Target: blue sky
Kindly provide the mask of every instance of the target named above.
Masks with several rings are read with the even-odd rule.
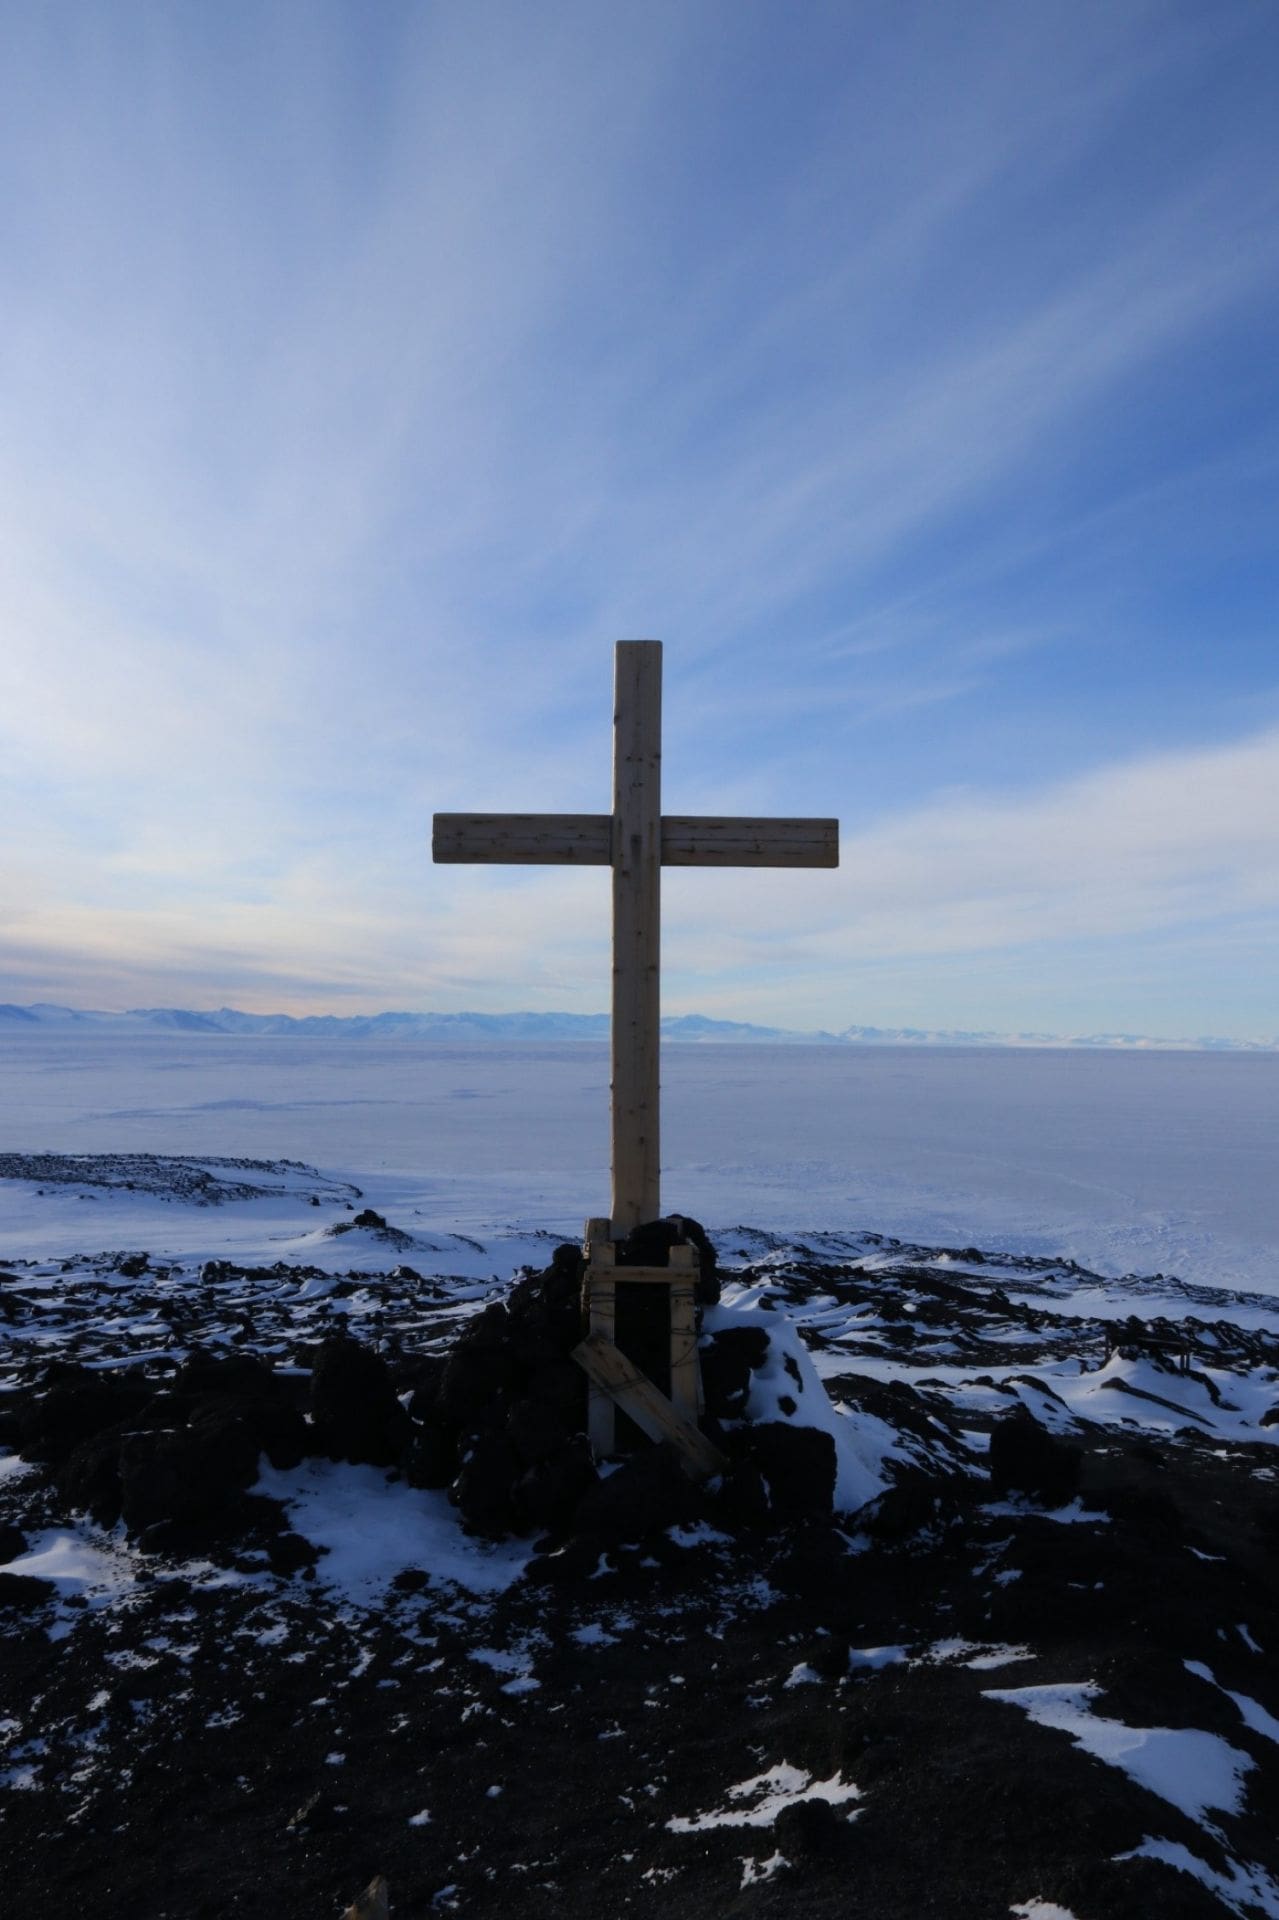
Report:
[[[1255,0],[1162,4],[601,4],[130,4],[9,8],[0,27],[0,904],[0,998],[105,1006],[227,1003],[261,1009],[604,1007],[608,980],[608,877],[601,870],[432,868],[433,809],[607,810],[612,640],[653,635],[666,643],[665,799],[669,811],[839,814],[839,873],[669,873],[665,879],[665,1006],[799,1026],[862,1024],[1263,1036],[1279,1033],[1279,549],[1275,537],[1279,444],[1279,13]]]

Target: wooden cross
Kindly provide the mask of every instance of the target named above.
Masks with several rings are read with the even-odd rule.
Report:
[[[694,817],[661,814],[661,642],[645,640],[617,642],[615,655],[613,814],[435,814],[432,857],[438,862],[595,864],[613,867],[612,1107],[612,1234],[619,1239],[638,1224],[659,1218],[659,1021],[660,866],[838,866],[838,823],[835,819]]]

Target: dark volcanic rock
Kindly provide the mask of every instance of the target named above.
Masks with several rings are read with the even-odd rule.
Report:
[[[698,1305],[715,1305],[720,1297],[716,1250],[700,1223],[686,1216],[675,1214],[636,1226],[617,1246],[617,1265],[667,1266],[670,1250],[675,1245],[691,1245],[697,1250],[699,1274],[696,1295]]]
[[[750,1458],[759,1471],[767,1489],[770,1514],[775,1524],[829,1517],[833,1511],[837,1463],[834,1442],[830,1434],[817,1428],[792,1426],[781,1422],[762,1422],[744,1430]]]
[[[588,1440],[584,1434],[577,1434],[555,1452],[540,1460],[523,1474],[514,1489],[514,1506],[517,1523],[522,1529],[559,1533],[569,1527],[583,1497],[599,1480]]]
[[[268,1564],[273,1572],[287,1577],[316,1565],[321,1557],[319,1550],[307,1539],[289,1530],[267,1541],[266,1550]]]
[[[411,1418],[420,1422],[438,1417],[440,1392],[446,1361],[443,1355],[414,1356],[410,1364],[396,1369],[399,1384],[403,1387],[411,1381],[412,1391],[406,1406]],[[404,1379],[407,1371],[410,1380]]]
[[[129,1532],[137,1532],[158,1521],[203,1522],[219,1514],[236,1495],[248,1490],[258,1475],[259,1449],[252,1427],[231,1408],[206,1412],[186,1428],[171,1432],[126,1434],[121,1442],[119,1456],[121,1512]]]
[[[571,1360],[561,1359],[539,1369],[527,1382],[525,1391],[529,1399],[545,1403],[574,1431],[585,1429],[587,1394],[586,1377],[579,1366]]]
[[[63,1463],[83,1440],[140,1412],[154,1391],[146,1382],[123,1380],[73,1364],[49,1368],[47,1390],[41,1395],[31,1395],[19,1410],[19,1426],[22,1451],[30,1457],[54,1465]]]
[[[676,1244],[684,1244],[685,1237],[680,1227],[673,1219],[664,1218],[636,1225],[627,1235],[616,1243],[615,1257],[618,1266],[641,1266],[664,1267],[668,1265],[670,1251]]]
[[[120,1453],[127,1427],[117,1427],[91,1436],[78,1446],[57,1475],[59,1491],[71,1511],[87,1511],[95,1521],[104,1526],[112,1526],[120,1517],[122,1501],[120,1466]]]
[[[991,1481],[996,1491],[1025,1493],[1055,1505],[1070,1499],[1078,1487],[1082,1454],[1078,1448],[1049,1434],[1023,1405],[1019,1405],[995,1423],[991,1433],[989,1463]]]
[[[197,1395],[226,1394],[273,1397],[279,1388],[271,1367],[265,1361],[251,1354],[214,1354],[194,1346],[174,1379],[174,1390],[180,1394]]]
[[[316,1357],[311,1380],[311,1405],[315,1442],[331,1459],[381,1466],[395,1465],[407,1446],[411,1431],[410,1419],[398,1402],[387,1366],[379,1356],[343,1334],[323,1342]]]
[[[730,1527],[751,1529],[767,1527],[770,1520],[771,1504],[768,1486],[757,1462],[743,1454],[730,1458],[729,1466],[723,1475],[715,1499],[718,1518]]]
[[[573,1523],[577,1531],[620,1540],[636,1540],[674,1524],[696,1518],[702,1508],[700,1496],[681,1466],[678,1454],[667,1443],[645,1447],[588,1489],[576,1508]]]
[[[77,1446],[56,1476],[60,1494],[73,1511],[87,1511],[99,1524],[110,1526],[123,1516],[130,1531],[139,1531],[164,1520],[208,1520],[257,1477],[261,1452],[281,1471],[297,1466],[310,1448],[310,1435],[299,1411],[263,1392],[247,1395],[214,1391],[195,1397],[165,1393],[153,1394],[132,1419],[94,1433]],[[252,1378],[232,1365],[223,1377],[226,1383]]]
[[[871,1269],[772,1247],[749,1283],[805,1328],[850,1419],[892,1426],[897,1485],[874,1512],[784,1525],[744,1424],[714,1436],[734,1457],[718,1496],[671,1483],[674,1505],[639,1512],[639,1457],[596,1489],[583,1433],[584,1380],[568,1357],[576,1327],[574,1260],[519,1284],[481,1338],[515,1367],[466,1438],[480,1511],[479,1454],[510,1444],[489,1497],[516,1525],[552,1534],[513,1585],[470,1599],[445,1576],[420,1496],[390,1485],[382,1513],[403,1515],[405,1572],[357,1606],[337,1597],[360,1518],[326,1556],[289,1531],[279,1505],[231,1486],[208,1520],[154,1520],[131,1545],[88,1537],[124,1577],[77,1607],[74,1582],[0,1581],[0,1795],[7,1896],[20,1915],[85,1911],[98,1920],[269,1913],[277,1920],[337,1913],[383,1872],[398,1915],[459,1909],[471,1920],[562,1920],[676,1902],[684,1920],[790,1913],[808,1920],[956,1920],[1052,1908],[1096,1920],[1261,1913],[1279,1866],[1274,1820],[1279,1751],[1235,1701],[1274,1711],[1279,1515],[1272,1436],[1232,1409],[1210,1430],[1176,1432],[1148,1400],[1108,1393],[1069,1439],[1083,1448],[1082,1508],[1063,1526],[1029,1500],[992,1498],[980,1436],[1013,1404],[1008,1361],[1045,1377],[1065,1358],[1096,1366],[1104,1332],[1053,1300],[1063,1271],[991,1263],[979,1283],[884,1250]],[[292,1404],[299,1382],[235,1368],[236,1350],[306,1360],[342,1319],[342,1294],[267,1267],[160,1285],[154,1267],[128,1283],[103,1256],[22,1301],[6,1402],[32,1404],[43,1341],[148,1389],[144,1405],[116,1400],[60,1466],[0,1476],[0,1515],[33,1546],[66,1520],[55,1472],[118,1471],[122,1451],[184,1446],[216,1411],[260,1442],[259,1409]],[[1213,1806],[1199,1823],[1002,1695],[1088,1681],[1095,1723],[1213,1735],[1247,1758],[1237,1810]],[[459,1479],[458,1438],[431,1389],[472,1292],[368,1275],[364,1339],[377,1342],[397,1392],[415,1393],[411,1453]],[[1275,1336],[1251,1328],[1196,1337],[1193,1363],[1241,1410],[1274,1400]],[[794,1771],[809,1784],[764,1827],[721,1826],[705,1816],[759,1804],[740,1784]],[[622,1532],[573,1534],[574,1516],[598,1498],[632,1509]],[[916,1389],[856,1377],[887,1348],[922,1376]],[[169,1363],[196,1338],[221,1345],[210,1373]],[[559,1409],[576,1439],[547,1454],[539,1407]],[[685,1499],[700,1500],[714,1527],[661,1531]],[[1201,1380],[1167,1374],[1168,1398],[1215,1407]],[[1150,1838],[1204,1869],[1207,1879],[1134,1851]],[[766,1523],[728,1525],[733,1494]],[[989,1285],[1014,1276],[1034,1315]],[[904,1305],[886,1333],[877,1308],[893,1292]]]
[[[523,1465],[513,1444],[503,1433],[480,1433],[463,1442],[461,1467],[450,1492],[464,1524],[472,1532],[499,1537],[515,1525],[513,1491]]]
[[[221,1403],[212,1399],[198,1402],[192,1416],[193,1424],[223,1412],[234,1415],[251,1434],[258,1449],[266,1454],[272,1466],[285,1472],[297,1466],[312,1449],[312,1435],[301,1413],[283,1401],[236,1397]]]
[[[837,1855],[846,1850],[851,1839],[847,1815],[828,1799],[815,1795],[782,1808],[773,1824],[773,1836],[777,1851],[789,1859]]]
[[[531,1467],[564,1446],[571,1437],[573,1428],[549,1401],[529,1397],[514,1401],[507,1418],[507,1432],[522,1458]]]
[[[370,1208],[366,1208],[349,1220],[335,1223],[324,1229],[327,1237],[336,1238],[357,1230],[369,1233],[378,1241],[390,1247],[404,1249],[413,1246],[413,1236],[389,1224],[383,1216]]]
[[[459,1463],[457,1438],[454,1430],[429,1422],[419,1428],[413,1437],[401,1463],[406,1478],[414,1487],[439,1490],[449,1487],[457,1475]]]
[[[0,1564],[7,1563],[25,1553],[28,1545],[26,1537],[19,1526],[6,1522],[0,1522]]]
[[[497,1419],[504,1417],[502,1398],[520,1377],[521,1365],[514,1353],[498,1345],[468,1342],[455,1348],[448,1358],[440,1385],[437,1404],[441,1415],[459,1426],[482,1420],[487,1413]]]
[[[755,1328],[728,1328],[701,1342],[699,1353],[707,1411],[714,1418],[721,1420],[741,1418],[749,1397],[752,1372],[764,1363],[769,1345],[767,1331]]]
[[[870,1537],[885,1542],[902,1540],[952,1524],[962,1514],[964,1503],[970,1496],[970,1487],[957,1477],[942,1476],[918,1467],[897,1465],[895,1482],[859,1516],[859,1524]]]
[[[505,1304],[501,1302],[493,1302],[471,1318],[458,1336],[454,1351],[502,1351],[508,1346],[511,1329],[511,1317]]]
[[[749,1370],[755,1370],[764,1365],[767,1360],[770,1342],[769,1334],[766,1328],[745,1326],[722,1328],[712,1336],[713,1348],[724,1354],[731,1354],[740,1362],[744,1362]]]
[[[36,1577],[0,1570],[0,1612],[7,1609],[17,1612],[28,1612],[47,1604],[56,1597],[56,1588],[50,1583]]]

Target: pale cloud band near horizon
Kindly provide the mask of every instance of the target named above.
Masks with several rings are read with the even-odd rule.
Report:
[[[1279,728],[1219,748],[1133,760],[1012,798],[968,789],[862,827],[845,819],[840,870],[830,873],[669,872],[665,879],[665,966],[667,1011],[723,1011],[798,1027],[893,1023],[862,997],[869,982],[878,1004],[894,962],[908,966],[912,993],[944,992],[948,964],[1012,950],[1030,958],[1060,995],[1055,952],[1091,943],[1100,953],[1132,936],[1179,935],[1192,949],[1202,921],[1226,917],[1264,942],[1279,924]],[[607,1002],[607,888],[594,871],[547,868],[491,871],[432,869],[423,835],[415,885],[366,886],[335,859],[300,863],[277,895],[231,905],[198,902],[115,911],[106,896],[91,910],[47,896],[29,916],[11,916],[0,938],[0,968],[17,987],[97,1006],[89,981],[120,979],[112,1005],[192,1003],[219,1004],[229,996],[251,1011],[596,1009]],[[1225,1029],[1229,1038],[1274,1038],[1273,1027]],[[1000,1027],[997,1004],[971,1023]],[[22,872],[9,872],[9,897],[26,889]]]

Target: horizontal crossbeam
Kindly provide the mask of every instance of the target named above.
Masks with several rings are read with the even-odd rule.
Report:
[[[433,859],[438,863],[547,864],[612,864],[612,816],[600,814],[448,814],[434,815]],[[838,820],[824,818],[661,816],[661,862],[669,866],[741,866],[831,868],[838,867]]]
[[[662,816],[662,865],[793,867],[838,867],[838,819],[783,817],[708,817]]]
[[[432,850],[435,863],[549,864],[611,864],[611,815],[437,813],[434,817]]]

